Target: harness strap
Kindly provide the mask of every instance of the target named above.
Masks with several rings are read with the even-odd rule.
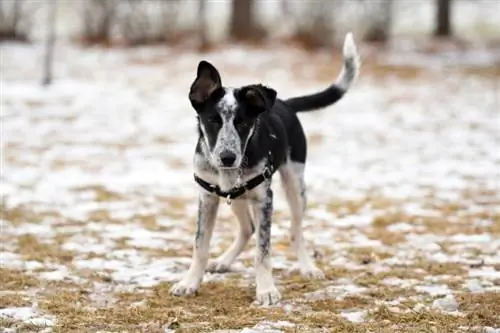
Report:
[[[237,198],[244,194],[245,192],[253,189],[265,181],[265,180],[270,179],[273,173],[271,168],[266,167],[262,173],[252,178],[248,181],[242,185],[238,186],[234,188],[229,191],[222,191],[218,185],[214,185],[207,182],[194,174],[194,180],[203,188],[207,191],[229,200]]]
[[[214,185],[207,182],[199,177],[195,173],[194,180],[202,187],[208,192],[216,194],[220,197],[228,199],[235,199],[243,195],[247,191],[252,190],[261,184],[267,179],[271,178],[273,173],[270,169],[266,167],[263,173],[254,177],[242,185],[235,187],[229,191],[222,191],[218,185]]]

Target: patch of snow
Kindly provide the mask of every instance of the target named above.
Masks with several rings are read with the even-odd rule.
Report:
[[[472,277],[479,277],[489,279],[496,279],[500,278],[500,271],[498,271],[493,267],[482,267],[479,269],[473,269],[469,270],[469,276]]]
[[[320,289],[313,292],[308,293],[304,295],[305,298],[311,300],[330,299],[334,298],[335,299],[341,299],[347,296],[355,295],[359,295],[367,290],[367,288],[358,286],[354,284],[350,283],[345,283],[347,284],[329,286],[323,289]],[[338,280],[337,283],[341,283]]]
[[[351,322],[357,323],[361,323],[365,321],[365,319],[367,312],[365,311],[342,311],[340,315]]]
[[[337,218],[333,220],[332,224],[340,228],[355,227],[361,227],[370,225],[373,221],[374,218],[373,215],[364,215],[352,214],[354,215],[349,215],[341,218]]]
[[[440,284],[435,284],[433,285],[419,285],[414,287],[415,290],[419,292],[427,293],[432,296],[450,295],[451,291],[447,285]]]
[[[461,234],[457,234],[450,237],[449,240],[453,242],[462,243],[487,243],[492,241],[492,235],[490,234],[470,235]]]
[[[6,308],[0,309],[0,317],[12,318],[13,319],[37,326],[53,326],[53,319],[46,317],[40,316],[38,312],[35,308],[31,307],[14,307],[12,308]]]
[[[382,280],[381,283],[382,283],[389,286],[397,286],[403,288],[408,288],[413,286],[419,283],[420,282],[419,280],[411,279],[402,279],[394,277],[390,277]]]
[[[445,297],[434,300],[432,304],[432,308],[437,309],[448,312],[454,312],[458,310],[458,303],[453,295],[449,294],[445,296]]]
[[[406,223],[394,223],[396,224],[392,224],[387,227],[387,230],[391,232],[407,232],[414,231],[419,227],[417,226]]]
[[[283,328],[291,328],[295,327],[295,324],[285,321],[272,322],[268,321],[264,321],[259,323],[252,328],[246,328],[238,332],[243,333],[282,333],[283,331],[278,329]]]
[[[481,293],[485,291],[485,289],[479,279],[470,279],[465,282],[464,287],[472,293]]]
[[[57,270],[45,272],[40,272],[39,277],[46,280],[57,281],[61,281],[69,277],[69,271],[66,266],[62,266]]]
[[[483,327],[485,328],[481,328],[483,329],[485,333],[500,333],[500,328],[487,327]]]

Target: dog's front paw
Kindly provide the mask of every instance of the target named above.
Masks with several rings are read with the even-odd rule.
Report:
[[[200,285],[200,282],[195,280],[189,279],[182,279],[182,280],[174,284],[170,289],[170,294],[174,295],[175,296],[180,296],[195,295]]]
[[[230,265],[216,259],[211,261],[210,260],[207,266],[206,271],[212,273],[226,273],[230,271]]]
[[[256,300],[256,302],[260,305],[265,306],[269,306],[277,304],[281,299],[281,295],[278,289],[274,286],[273,287],[267,290],[263,291],[257,291]]]

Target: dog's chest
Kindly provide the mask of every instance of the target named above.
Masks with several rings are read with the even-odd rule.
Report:
[[[223,191],[227,192],[243,184],[261,173],[265,166],[265,162],[260,163],[252,168],[248,168],[229,170],[218,170],[209,163],[204,156],[200,154],[196,154],[194,160],[194,171],[197,176],[212,185],[217,186]],[[246,193],[240,198],[245,198],[249,193],[252,197],[252,190],[248,193]]]

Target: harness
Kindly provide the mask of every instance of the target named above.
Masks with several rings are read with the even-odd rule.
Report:
[[[253,189],[261,184],[266,180],[270,179],[274,173],[274,169],[273,165],[271,161],[271,154],[269,151],[269,157],[267,160],[266,165],[262,173],[252,178],[246,182],[242,184],[240,184],[228,191],[222,191],[218,185],[211,184],[194,174],[194,178],[195,182],[199,184],[202,188],[211,193],[221,197],[226,198],[226,202],[230,205],[232,199],[235,199],[241,196],[248,191]]]

